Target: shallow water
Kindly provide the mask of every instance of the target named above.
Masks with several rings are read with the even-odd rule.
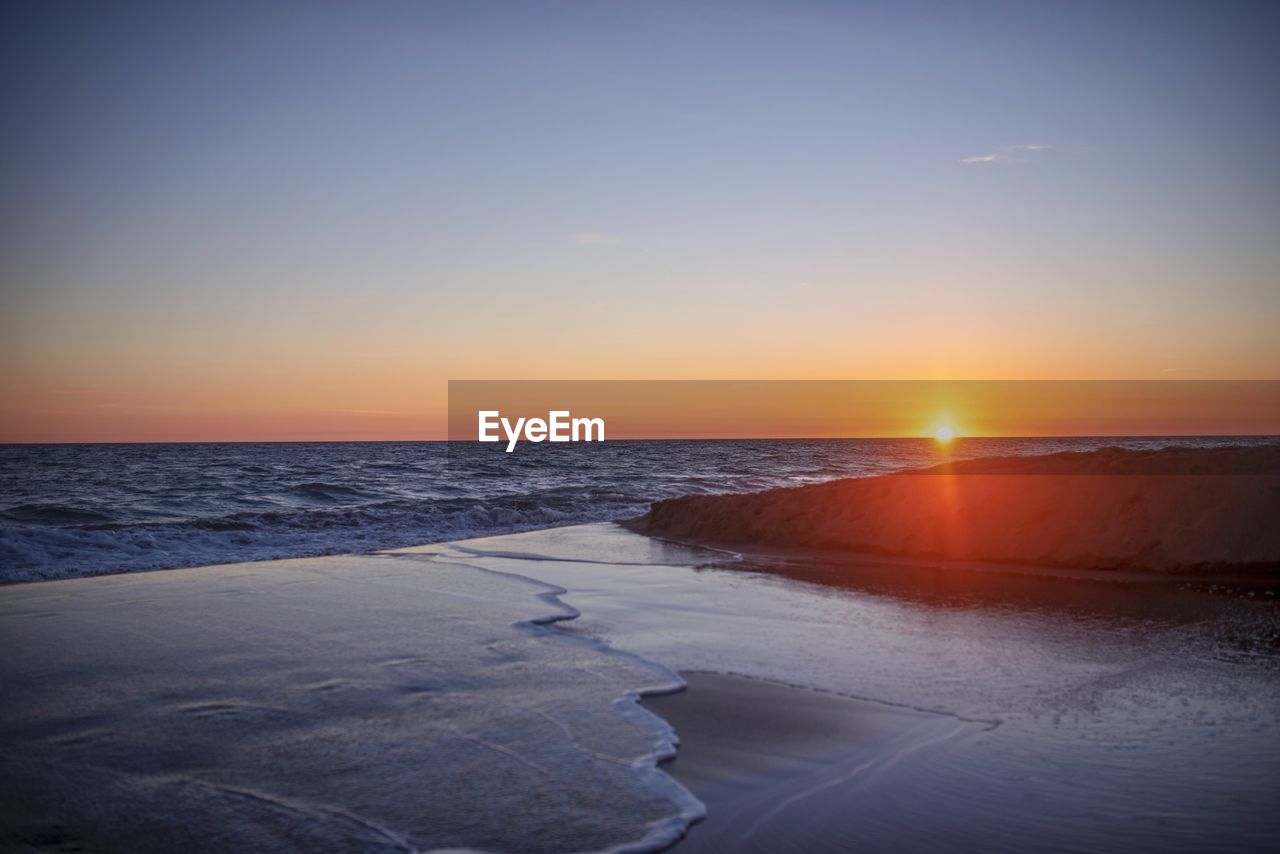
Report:
[[[144,445],[0,445],[0,583],[324,554],[355,553],[477,536],[638,516],[655,500],[689,494],[749,491],[887,471],[937,462],[941,450],[933,442],[913,440],[625,441],[573,445],[523,444],[515,454],[477,443],[232,443]],[[1248,438],[978,439],[956,441],[945,453],[957,457],[1044,453],[1116,445],[1139,448],[1267,442]]]
[[[156,852],[189,851],[403,851],[470,848],[497,851],[651,850],[674,841],[702,806],[653,765],[673,749],[670,728],[634,703],[636,692],[675,689],[680,681],[656,666],[528,622],[572,616],[545,585],[466,567],[405,557],[344,557],[12,586],[0,591],[0,683],[0,850]]]
[[[666,544],[604,523],[416,548],[391,556],[337,558],[13,586],[0,591],[5,639],[0,824],[31,844],[90,845],[109,850],[386,849],[449,847],[556,851],[658,846],[675,838],[701,807],[651,765],[670,745],[671,732],[631,703],[633,692],[673,687],[673,670],[733,674],[857,698],[913,723],[830,760],[815,784],[755,803],[719,804],[744,819],[693,826],[683,846],[691,850],[1255,851],[1273,847],[1280,836],[1274,793],[1280,770],[1280,613],[1273,600],[1212,595],[1159,582],[1124,582],[869,566],[832,578],[831,568]],[[546,599],[551,584],[582,616],[546,629],[521,624],[571,612]]]
[[[850,574],[840,587],[783,577],[720,554],[666,546],[606,524],[462,543],[436,552],[475,566],[524,574],[567,588],[564,598],[584,615],[562,629],[606,642],[675,670],[729,673],[799,685],[927,712],[955,722],[936,743],[900,746],[902,756],[840,789],[840,808],[831,813],[831,794],[785,804],[808,821],[826,822],[825,844],[879,850],[1031,850],[1251,851],[1274,846],[1280,839],[1275,793],[1280,777],[1280,611],[1273,600],[1218,596],[1157,582],[1118,583],[973,572],[938,574],[873,570]],[[713,842],[751,847],[747,838]],[[786,848],[783,839],[757,850]]]

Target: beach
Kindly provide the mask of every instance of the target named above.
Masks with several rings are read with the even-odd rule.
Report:
[[[5,58],[0,380],[0,854],[1231,854],[1280,851],[1280,568],[1280,3],[783,2],[151,2],[19,2],[2,4]]]
[[[1280,627],[1273,600],[1202,592],[1156,578],[1100,581],[1050,574],[952,572],[950,585],[874,562],[832,584],[778,572],[736,552],[669,543],[604,523],[410,548],[378,556],[302,559],[0,587],[0,620],[10,652],[4,659],[5,847],[72,845],[105,850],[217,850],[249,844],[258,850],[603,850],[810,850],[824,842],[877,850],[923,850],[962,843],[988,850],[1096,848],[1122,843],[1134,850],[1255,850],[1280,834],[1269,791],[1280,770],[1280,665],[1272,641]]]
[[[689,690],[646,699],[645,706],[659,714],[682,736],[680,754],[663,767],[707,805],[707,815],[680,845],[681,851],[788,851],[821,850],[859,844],[867,819],[860,811],[849,808],[859,791],[872,783],[880,771],[936,740],[947,740],[968,724],[942,716],[768,681],[700,672],[682,674]]]
[[[0,848],[7,850],[186,851],[391,851],[456,849],[547,851],[608,850],[625,843],[650,851],[675,841],[702,806],[652,766],[675,749],[669,726],[634,705],[639,693],[674,690],[682,683],[661,668],[588,642],[565,642],[543,625],[574,616],[544,584],[455,565],[386,556],[297,560],[14,586],[0,592],[5,647],[0,722]]]
[[[0,507],[0,584],[286,558],[356,553],[641,516],[658,500],[725,493],[742,494],[925,467],[942,461],[1093,450],[1113,445],[1128,449],[1259,447],[1275,440],[1241,437],[1075,437],[1026,439],[965,439],[945,448],[928,439],[862,439],[632,442],[621,440],[573,445],[529,444],[517,454],[479,443],[407,442],[192,443],[0,446],[0,479],[8,488]]]

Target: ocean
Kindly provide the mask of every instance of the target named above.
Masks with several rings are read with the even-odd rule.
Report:
[[[917,467],[952,458],[1036,454],[1114,446],[1144,448],[1264,443],[1275,439],[1192,437],[961,439],[944,448],[931,440],[895,439],[616,441],[573,445],[523,444],[513,453],[478,443],[384,442],[0,445],[0,582],[16,582],[293,557],[354,553],[582,523],[626,519],[642,514],[653,500],[691,494],[746,492]]]
[[[831,574],[821,563],[795,559],[781,573],[771,558],[667,543],[599,522],[637,516],[654,498],[800,484],[929,465],[944,457],[984,457],[1099,448],[1273,444],[1276,439],[1160,438],[961,440],[948,447],[917,440],[611,442],[598,445],[523,445],[512,455],[492,446],[395,443],[15,446],[0,447],[0,566],[8,582],[473,540],[391,555],[129,576],[75,585],[10,584],[0,602],[9,653],[0,669],[0,777],[21,795],[0,796],[0,823],[13,837],[126,850],[386,850],[657,851],[687,835],[676,851],[1248,851],[1273,849],[1280,832],[1272,791],[1280,773],[1280,617],[1273,595],[1151,579],[866,570]],[[803,726],[747,694],[726,696],[701,733],[637,707],[637,696],[669,691],[710,674],[765,688],[799,711],[822,698],[855,703],[841,738],[824,734],[825,718]],[[698,751],[716,758],[699,777]],[[138,832],[139,815],[163,832]]]

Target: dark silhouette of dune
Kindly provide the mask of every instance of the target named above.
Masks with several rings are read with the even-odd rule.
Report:
[[[1146,570],[1175,574],[1280,572],[1280,444],[1258,447],[1134,451],[1115,448],[1041,456],[966,460],[913,471],[742,495],[692,496],[657,502],[633,527],[647,533],[670,538],[721,544],[830,549],[881,555],[1030,564],[1051,567]]]

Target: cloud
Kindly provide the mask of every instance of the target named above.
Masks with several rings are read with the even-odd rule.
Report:
[[[580,232],[573,235],[573,240],[577,245],[588,246],[615,246],[622,243],[622,239],[616,235],[594,232]]]
[[[993,163],[1010,159],[1019,152],[1028,151],[1040,151],[1049,149],[1053,146],[1045,144],[1016,144],[1002,147],[998,151],[986,154],[970,156],[961,158],[959,162],[968,164],[987,163]]]

